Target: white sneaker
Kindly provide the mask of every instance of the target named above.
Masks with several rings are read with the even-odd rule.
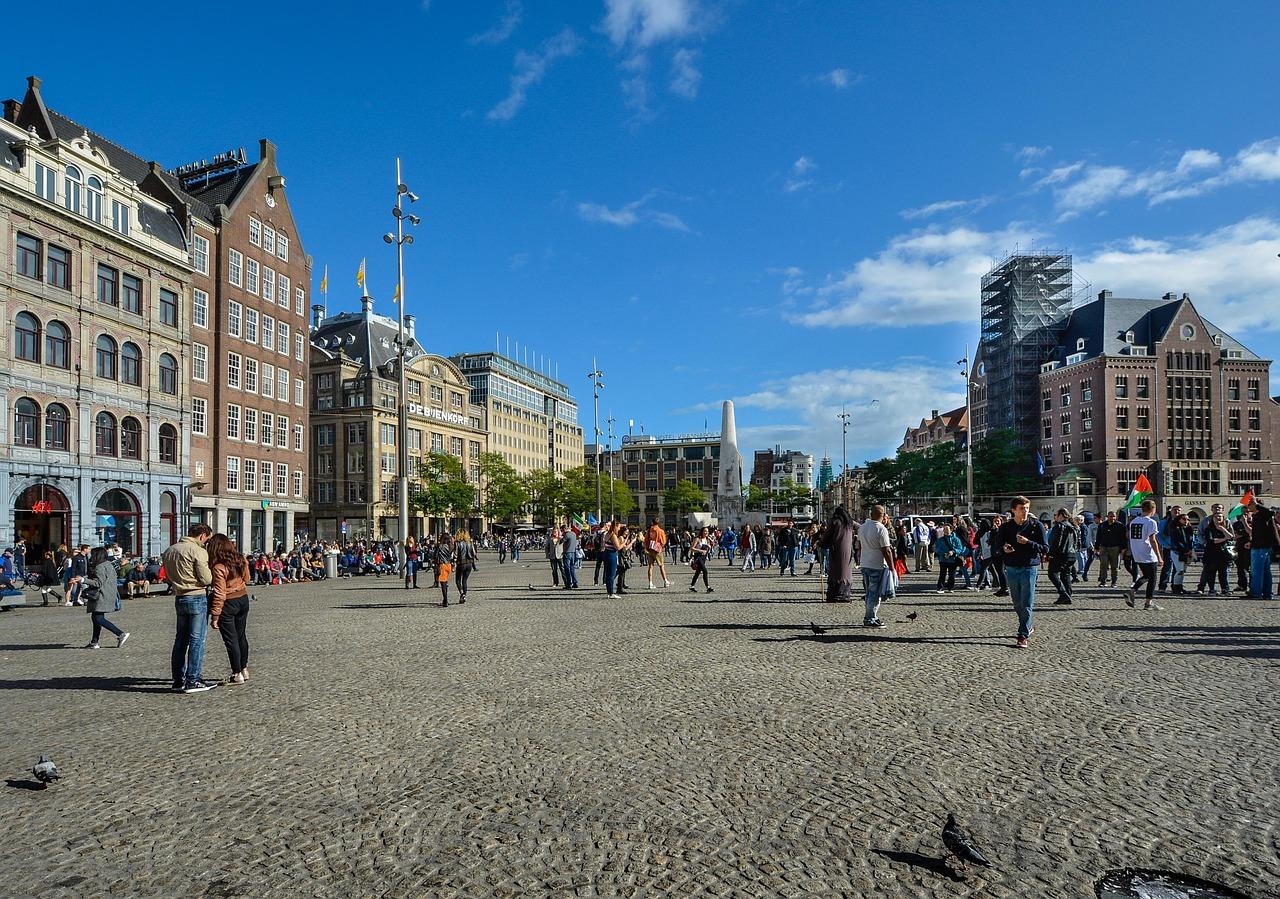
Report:
[[[131,636],[130,632],[125,632],[117,638],[117,648],[122,647],[129,638]]]
[[[669,580],[665,581],[664,582],[664,588],[668,588],[672,585],[671,584]]]
[[[654,585],[652,581],[649,581],[648,584],[647,589],[651,590],[654,589]]]

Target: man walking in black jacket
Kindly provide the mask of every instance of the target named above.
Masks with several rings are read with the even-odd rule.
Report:
[[[1055,514],[1053,523],[1048,536],[1048,576],[1059,594],[1054,604],[1063,605],[1072,604],[1072,577],[1080,544],[1079,533],[1068,510],[1060,507]]]
[[[1108,572],[1110,572],[1110,586],[1115,587],[1117,582],[1119,563],[1121,553],[1127,542],[1127,532],[1123,523],[1119,521],[1114,511],[1108,511],[1105,521],[1098,526],[1097,545],[1102,555],[1102,562],[1099,577],[1099,586],[1108,586]]]

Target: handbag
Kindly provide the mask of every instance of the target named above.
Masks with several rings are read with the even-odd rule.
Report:
[[[648,548],[651,552],[658,553],[662,553],[662,545],[660,541],[656,539],[651,539],[648,543]]]

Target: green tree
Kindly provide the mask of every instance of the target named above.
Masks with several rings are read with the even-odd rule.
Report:
[[[1020,442],[1016,431],[1012,429],[997,429],[990,432],[974,444],[973,452],[974,474],[974,492],[976,496],[1003,496],[1036,491],[1040,486],[1040,479],[1035,470],[1033,456]]]
[[[564,514],[564,481],[551,469],[536,469],[526,474],[522,480],[522,486],[528,498],[528,504],[532,511],[535,522],[550,526]]]
[[[419,467],[419,489],[411,499],[412,504],[431,518],[441,521],[451,514],[463,518],[475,505],[475,488],[466,482],[462,461],[456,457],[442,452],[430,452]]]
[[[483,491],[480,504],[480,511],[486,518],[496,522],[511,522],[530,501],[530,495],[525,482],[514,469],[499,453],[482,453],[479,459],[480,474]]]
[[[701,487],[693,481],[682,479],[665,491],[663,497],[663,507],[665,512],[683,516],[694,511],[703,511],[707,505],[705,495]]]
[[[764,488],[754,484],[748,485],[745,507],[748,511],[767,511],[770,506],[770,502],[774,499],[773,492],[768,488]]]
[[[609,515],[610,503],[612,499],[613,515],[619,519],[624,519],[636,509],[637,503],[629,487],[625,481],[610,477],[605,473],[603,483],[603,501],[605,514]]]

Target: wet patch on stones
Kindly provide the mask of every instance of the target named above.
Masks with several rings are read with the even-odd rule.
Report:
[[[1108,873],[1097,882],[1096,889],[1098,899],[1251,899],[1244,894],[1231,888],[1194,877],[1173,872],[1137,869],[1126,869]]]

